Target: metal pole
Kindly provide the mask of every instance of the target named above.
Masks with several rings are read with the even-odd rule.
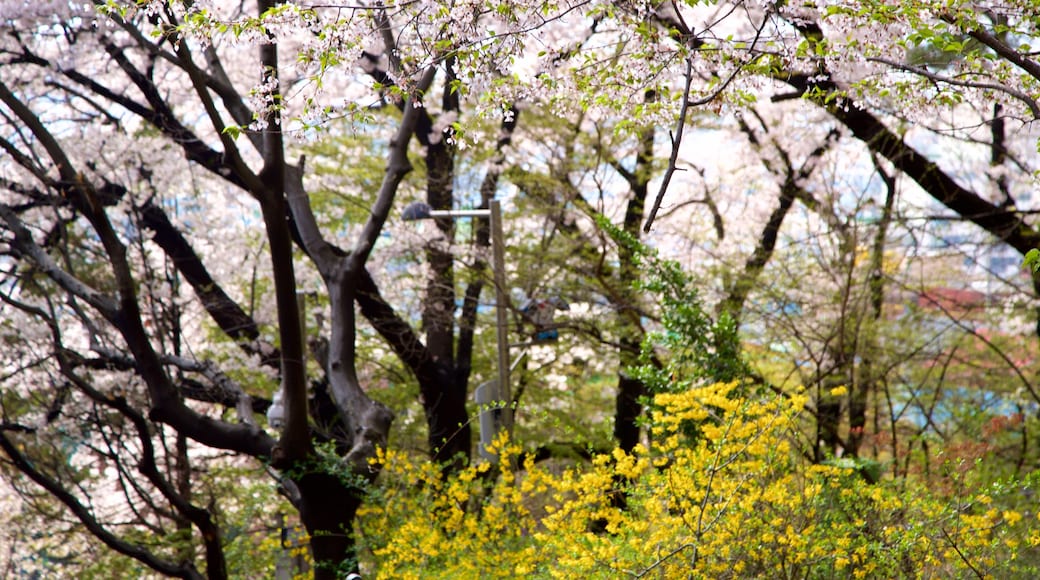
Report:
[[[504,239],[500,204],[499,200],[490,200],[490,223],[492,238],[493,262],[493,275],[496,292],[496,306],[498,357],[498,375],[496,399],[496,403],[504,406],[501,411],[502,420],[501,424],[507,431],[511,430],[512,420],[508,332],[507,307],[507,300],[505,280]]]

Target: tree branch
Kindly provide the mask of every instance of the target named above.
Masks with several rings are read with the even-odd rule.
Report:
[[[1003,84],[961,80],[934,73],[925,68],[901,63],[882,57],[867,57],[868,61],[881,63],[896,69],[916,74],[937,83],[941,83],[968,88],[991,90],[1004,93],[1024,103],[1029,109],[1035,119],[1040,119],[1040,106],[1035,99],[1023,92]]]
[[[77,388],[97,403],[114,409],[130,420],[136,430],[141,449],[137,459],[138,469],[147,479],[178,512],[198,528],[206,550],[207,570],[207,578],[227,578],[227,568],[218,527],[211,514],[206,510],[192,504],[174,488],[172,484],[161,474],[155,460],[155,451],[148,422],[144,416],[129,405],[123,396],[112,397],[100,392],[72,371],[60,355],[59,360],[64,376],[73,382]]]
[[[240,94],[233,86],[213,45],[207,45],[204,49],[204,54],[210,69],[209,73],[205,75],[206,85],[220,97],[224,106],[238,125],[245,126],[252,122],[253,115],[242,99]],[[181,65],[177,55],[166,50],[162,50],[158,44],[150,40],[134,23],[123,20],[113,13],[109,16],[137,42],[138,46],[150,54],[178,67]],[[257,151],[262,151],[262,137],[254,131],[244,131]]]
[[[976,27],[965,31],[969,36],[990,48],[1000,56],[1026,72],[1036,80],[1040,80],[1040,64],[1026,58],[1003,41],[985,29]],[[940,17],[945,21],[956,26],[961,27],[955,18],[948,14],[944,14]]]
[[[164,252],[192,287],[204,308],[217,325],[247,353],[260,356],[262,365],[277,367],[280,353],[274,346],[260,341],[260,332],[255,320],[246,313],[223,289],[212,277],[190,243],[172,223],[163,209],[150,200],[140,210],[141,227],[153,231],[152,239]]]
[[[407,157],[408,146],[415,129],[416,121],[422,113],[421,99],[436,75],[436,67],[428,67],[416,85],[413,96],[406,105],[398,130],[391,140],[388,161],[383,180],[376,199],[371,208],[371,213],[347,259],[347,272],[358,273],[366,262],[388,216],[400,182],[411,169],[411,165]]]
[[[106,318],[115,316],[118,306],[115,298],[96,290],[64,270],[55,262],[48,253],[33,240],[30,231],[16,214],[7,205],[0,205],[0,216],[14,235],[12,242],[13,247],[33,261],[39,269],[67,292],[83,300],[103,314]]]
[[[846,99],[832,98],[842,93],[835,83],[829,79],[814,80],[808,74],[787,72],[779,78],[799,90],[802,95],[827,110],[872,151],[887,159],[899,170],[914,180],[931,196],[958,214],[971,221],[1024,255],[1029,250],[1040,246],[1040,234],[1026,223],[1019,212],[998,207],[960,185],[936,164],[906,143],[872,114]]]
[[[671,150],[667,167],[663,176],[661,185],[643,227],[643,233],[649,233],[659,210],[671,179],[676,169],[676,165],[679,149],[684,131],[687,113],[690,103],[689,98],[692,82],[692,58],[688,56],[686,60],[686,69],[684,75],[684,85],[682,102],[675,131],[670,134],[671,142]]]
[[[19,449],[19,445],[7,435],[8,429],[0,429],[0,447],[18,470],[61,502],[84,526],[92,534],[114,551],[139,561],[156,571],[165,575],[192,580],[201,580],[205,578],[190,562],[179,564],[160,558],[141,545],[128,542],[118,537],[105,528],[81,502],[58,482],[44,474]]]
[[[346,253],[332,245],[322,236],[309,201],[309,195],[306,191],[303,184],[303,174],[305,163],[305,159],[301,157],[297,166],[287,166],[286,171],[286,196],[292,218],[302,246],[304,250],[312,260],[323,278],[328,279],[332,274],[336,266]]]

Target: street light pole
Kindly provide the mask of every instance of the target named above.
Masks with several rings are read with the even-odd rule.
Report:
[[[512,430],[512,410],[508,332],[507,291],[505,282],[504,239],[500,200],[490,200],[489,209],[459,210],[434,210],[424,203],[416,202],[406,207],[402,215],[403,220],[414,220],[439,218],[488,217],[491,231],[493,283],[495,287],[496,305],[497,380],[481,385],[476,392],[477,404],[490,405],[494,408],[480,410],[481,444],[481,455],[493,458],[486,448],[501,430]]]

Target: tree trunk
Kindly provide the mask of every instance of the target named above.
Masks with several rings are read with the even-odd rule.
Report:
[[[646,392],[644,383],[629,376],[623,370],[618,372],[618,393],[616,399],[616,406],[614,435],[619,447],[627,453],[632,451],[639,441],[641,431],[636,421],[642,412],[641,398]]]
[[[454,272],[454,258],[449,249],[456,231],[453,218],[437,218],[435,223],[443,241],[431,243],[425,252],[431,271],[423,304],[422,320],[432,364],[414,370],[420,385],[425,416],[427,421],[430,452],[434,461],[443,464],[448,471],[463,467],[469,460],[472,442],[471,427],[466,407],[468,376],[458,378],[456,343],[455,337],[456,283]],[[415,136],[426,146],[427,202],[434,210],[451,210],[454,199],[454,147],[448,143],[448,129],[442,130],[442,134],[433,135],[434,125],[427,113],[420,120]],[[445,64],[446,82],[442,97],[443,115],[458,111],[458,95],[450,88],[453,77],[451,59]]]
[[[645,333],[639,323],[636,292],[633,286],[640,275],[630,251],[622,245],[619,249],[619,294],[624,303],[618,305],[618,318],[620,337],[618,380],[614,434],[620,448],[629,453],[639,441],[640,431],[637,421],[643,410],[641,399],[646,393],[646,387],[642,382],[630,376],[627,369],[637,364],[643,338]],[[651,127],[640,134],[640,147],[637,153],[634,173],[622,174],[629,183],[632,197],[627,204],[622,229],[636,240],[640,235],[653,160],[654,131]],[[656,101],[656,94],[650,91],[644,97],[647,102]]]
[[[299,511],[301,520],[310,538],[310,545],[314,563],[314,580],[335,580],[343,578],[350,572],[358,569],[357,555],[353,532],[353,522],[362,500],[362,491],[339,474],[314,471],[315,466],[303,464],[298,466],[303,475],[293,479],[300,493]]]
[[[884,287],[883,262],[887,231],[892,218],[896,189],[895,178],[884,172],[880,167],[876,167],[877,172],[886,186],[886,197],[881,218],[879,222],[870,259],[870,268],[868,285],[870,309],[863,350],[860,354],[861,362],[859,375],[850,393],[849,410],[849,432],[847,453],[857,456],[864,437],[867,421],[866,416],[870,395],[877,390],[879,379],[874,359],[877,348],[877,327],[883,315]]]

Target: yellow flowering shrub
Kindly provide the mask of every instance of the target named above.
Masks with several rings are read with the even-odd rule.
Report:
[[[930,492],[925,485],[909,480],[869,482],[852,467],[810,464],[798,453],[793,434],[806,400],[800,395],[740,396],[735,383],[719,383],[654,397],[650,448],[638,447],[631,455],[620,450],[563,470],[522,459],[519,444],[498,441],[499,465],[477,464],[446,480],[434,465],[394,451],[382,453],[383,479],[360,514],[359,527],[367,574],[379,578],[607,578],[652,575],[659,578],[768,578],[1029,577],[1037,571],[1037,518],[1012,509],[999,509],[994,498],[1021,492],[1021,486],[998,486],[948,500]]]

